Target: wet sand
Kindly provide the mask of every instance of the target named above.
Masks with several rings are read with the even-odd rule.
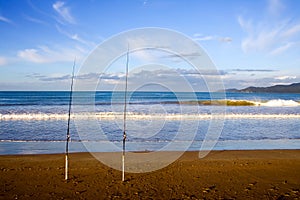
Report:
[[[206,158],[198,159],[198,152],[187,152],[175,162],[164,168],[153,172],[143,173],[126,173],[126,182],[121,182],[121,172],[106,166],[87,153],[76,153],[70,154],[70,160],[69,181],[64,180],[64,154],[46,155],[26,155],[0,156],[0,199],[300,199],[300,150],[252,150],[248,151],[213,151]]]

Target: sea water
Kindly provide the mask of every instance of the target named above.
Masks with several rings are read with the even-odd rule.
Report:
[[[128,93],[126,121],[126,131],[127,135],[126,144],[127,151],[158,151],[170,146],[167,150],[177,151],[188,150],[198,151],[203,148],[204,141],[213,143],[210,147],[217,150],[230,149],[300,149],[300,94],[252,93],[227,93],[226,96],[204,92],[192,93],[152,92],[138,92]],[[0,92],[0,154],[60,153],[64,153],[67,128],[68,112],[70,96],[70,92]],[[121,151],[124,125],[124,92],[76,92],[73,96],[70,130],[71,137],[70,152],[99,151],[107,152],[114,151]],[[208,105],[202,102],[213,101],[222,101],[226,99],[235,102],[244,101],[251,102],[253,105],[243,106],[234,105],[230,106],[212,104]],[[219,128],[215,131],[217,136],[209,137],[215,133],[208,130],[215,126]]]

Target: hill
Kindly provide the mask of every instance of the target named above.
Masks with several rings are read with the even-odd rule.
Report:
[[[237,89],[229,89],[225,91],[229,92],[233,92],[250,93],[300,93],[300,83],[292,83],[294,84],[286,85],[276,85],[268,87],[250,87],[239,90]]]

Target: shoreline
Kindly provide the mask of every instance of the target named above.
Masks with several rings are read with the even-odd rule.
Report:
[[[69,154],[70,163],[69,174],[70,180],[64,181],[64,154],[5,155],[0,155],[0,174],[1,180],[0,199],[60,199],[147,199],[151,198],[156,199],[233,199],[289,199],[300,198],[300,150],[227,150],[223,151],[211,151],[204,159],[199,159],[197,151],[187,151],[176,161],[164,168],[149,173],[125,173],[126,182],[121,182],[121,172],[104,165],[87,152]],[[121,153],[112,152],[99,154],[115,155],[119,156]]]
[[[231,140],[217,141],[212,151],[245,150],[296,150],[300,148],[299,145],[300,139],[283,139],[273,140],[266,139],[262,140]],[[65,141],[0,141],[0,155],[19,155],[26,154],[30,155],[39,154],[57,154],[65,152]],[[99,141],[100,142],[88,141],[71,141],[69,150],[71,153],[90,152],[113,152],[122,151],[121,146],[121,142]],[[127,151],[131,152],[141,151],[139,152],[148,151],[158,151],[162,146],[166,146],[169,142],[150,142],[146,143],[140,142],[127,142]],[[187,150],[181,147],[183,146],[187,146],[187,144],[176,141],[172,143],[177,143],[177,145],[173,145],[173,148],[168,149],[168,151],[200,151],[202,141],[195,141],[190,144]],[[205,150],[210,150],[208,149],[202,149]]]
[[[248,158],[253,157],[248,153],[252,153],[263,152],[261,153],[270,152],[274,157],[274,153],[281,152],[298,152],[298,150],[300,155],[300,146],[299,149],[247,149],[229,149],[213,150],[209,151],[209,156],[214,155],[217,153],[223,152],[227,152],[231,154],[240,152],[243,157]],[[64,152],[60,152],[58,153],[46,153],[26,154],[0,154],[0,159],[3,157],[12,157],[41,156],[64,156],[65,154]],[[159,151],[145,150],[143,151],[126,151],[126,153],[148,153],[157,152],[166,153],[170,153],[174,152],[175,153],[182,152],[182,154],[191,154],[189,153],[195,154],[199,154],[200,151],[191,150],[181,151]],[[69,152],[70,156],[74,155],[75,156],[83,154],[89,155],[96,154],[120,154],[123,152],[121,151],[116,151],[112,152],[108,151],[98,152],[79,151],[77,152]],[[266,155],[262,155],[263,160],[265,156]],[[260,156],[260,154],[256,155]],[[223,159],[227,159],[226,157]],[[204,158],[200,158],[198,159],[202,159]],[[204,151],[205,153],[205,150],[201,150]]]

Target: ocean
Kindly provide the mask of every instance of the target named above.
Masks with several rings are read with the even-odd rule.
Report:
[[[137,92],[128,93],[128,99],[126,121],[126,131],[127,135],[126,146],[126,151],[156,151],[160,150],[173,151],[223,150],[242,149],[300,149],[300,94],[254,93],[227,93],[225,101],[223,94],[202,92],[193,93],[185,92],[176,93],[170,92]],[[0,154],[29,154],[52,153],[63,153],[65,149],[68,116],[69,92],[39,92],[35,91],[17,92],[0,92]],[[124,92],[117,92],[107,91],[103,92],[74,92],[73,99],[70,130],[71,137],[70,152],[80,152],[93,151],[110,152],[122,150],[124,111]]]

